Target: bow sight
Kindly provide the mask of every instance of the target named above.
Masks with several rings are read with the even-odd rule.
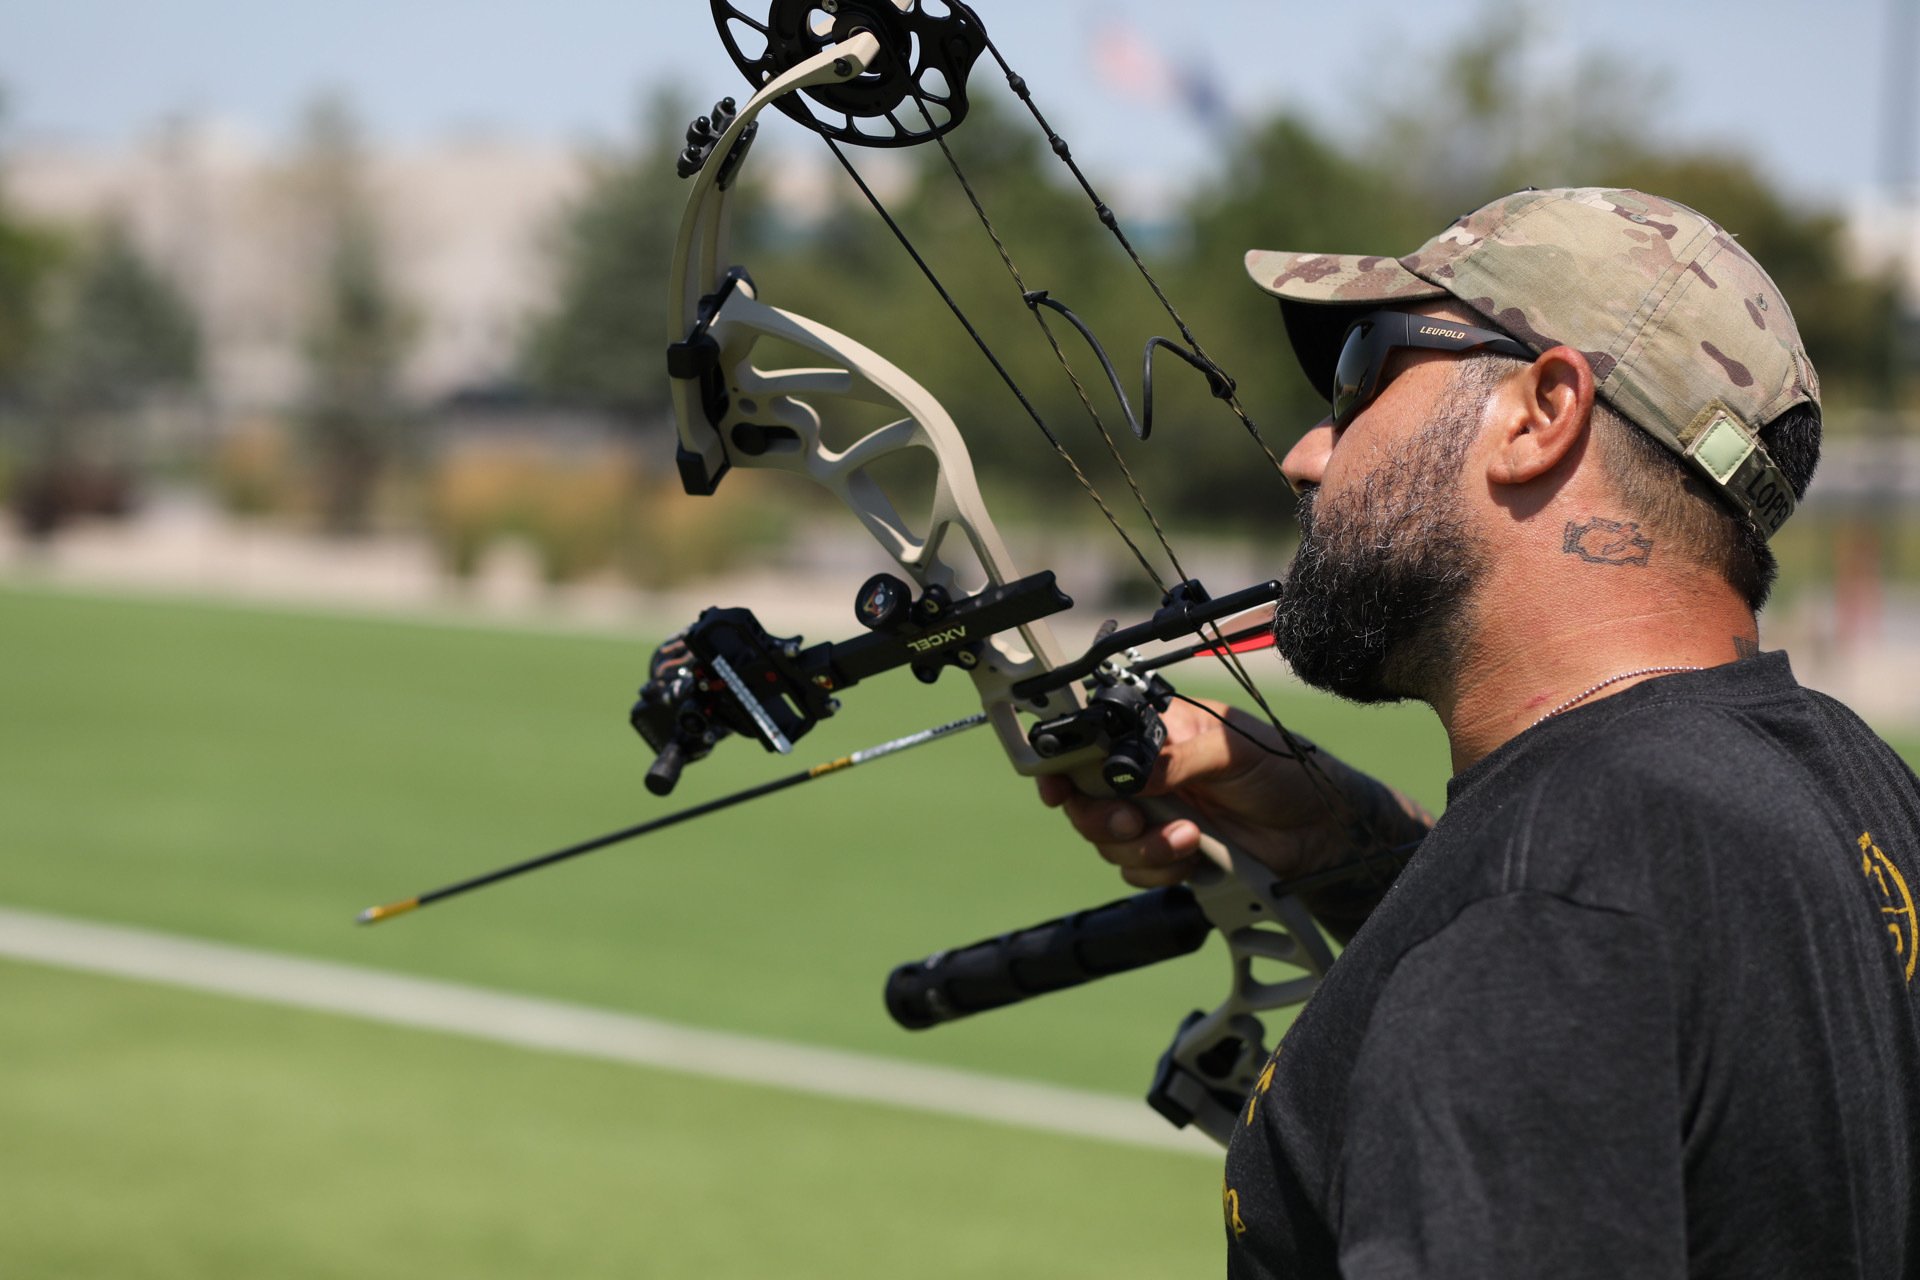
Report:
[[[732,732],[758,739],[766,750],[786,754],[797,740],[839,708],[835,694],[874,674],[904,666],[929,684],[949,665],[970,671],[991,658],[982,641],[1070,607],[1073,601],[1058,589],[1052,572],[1043,572],[954,601],[937,583],[914,599],[907,583],[892,574],[875,574],[856,595],[855,615],[868,634],[802,649],[800,638],[774,638],[746,608],[711,608],[655,652],[629,721],[658,755],[645,781],[655,795],[669,794],[686,764],[706,757],[718,741]]]

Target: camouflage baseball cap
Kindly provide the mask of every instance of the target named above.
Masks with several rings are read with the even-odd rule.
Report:
[[[1818,406],[1819,383],[1786,303],[1765,271],[1726,231],[1684,205],[1630,190],[1581,188],[1518,191],[1467,215],[1405,258],[1253,250],[1245,256],[1248,272],[1260,287],[1279,298],[1295,353],[1315,386],[1329,388],[1345,327],[1356,315],[1379,306],[1452,297],[1537,352],[1564,344],[1582,351],[1592,365],[1599,392],[1614,408],[1686,459],[1769,538],[1794,510],[1795,493],[1759,443],[1758,430],[1796,403]]]

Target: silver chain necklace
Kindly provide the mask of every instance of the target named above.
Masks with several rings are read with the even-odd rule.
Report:
[[[1622,681],[1646,675],[1700,671],[1705,667],[1698,665],[1666,665],[1641,668],[1617,674],[1605,679],[1563,702],[1539,717],[1529,727],[1533,727],[1570,709],[1603,689]]]

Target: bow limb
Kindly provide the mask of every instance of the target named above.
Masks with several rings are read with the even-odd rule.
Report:
[[[718,160],[703,165],[693,176],[693,186],[678,235],[669,277],[669,308],[676,332],[689,333],[698,318],[701,299],[718,288],[727,248],[727,195],[741,155],[736,153],[764,108],[787,94],[814,86],[843,83],[864,74],[880,53],[879,40],[864,31],[800,63],[764,85],[748,100],[711,148]]]

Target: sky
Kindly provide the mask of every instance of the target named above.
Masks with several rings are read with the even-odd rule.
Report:
[[[182,111],[215,118],[267,141],[287,134],[302,105],[323,89],[344,93],[376,136],[405,146],[456,131],[486,130],[531,140],[616,142],[631,135],[638,104],[670,82],[701,103],[742,87],[701,0],[166,0],[0,0],[0,82],[8,96],[7,141],[121,145]],[[1090,170],[1141,187],[1173,188],[1229,160],[1171,98],[1116,88],[1111,67],[1144,56],[1202,69],[1232,115],[1251,119],[1285,104],[1337,129],[1420,79],[1424,62],[1492,14],[1484,0],[1217,0],[1206,7],[1119,0],[973,0],[988,30]],[[1920,0],[1622,0],[1576,6],[1538,0],[1530,6],[1544,34],[1537,74],[1550,75],[1588,53],[1604,52],[1656,72],[1668,82],[1666,123],[1675,139],[1728,143],[1757,157],[1767,174],[1800,199],[1838,204],[1886,179],[1887,68],[1913,75],[1914,39],[1895,40],[1897,7],[1911,12]],[[1111,38],[1117,20],[1131,31],[1130,44]]]

